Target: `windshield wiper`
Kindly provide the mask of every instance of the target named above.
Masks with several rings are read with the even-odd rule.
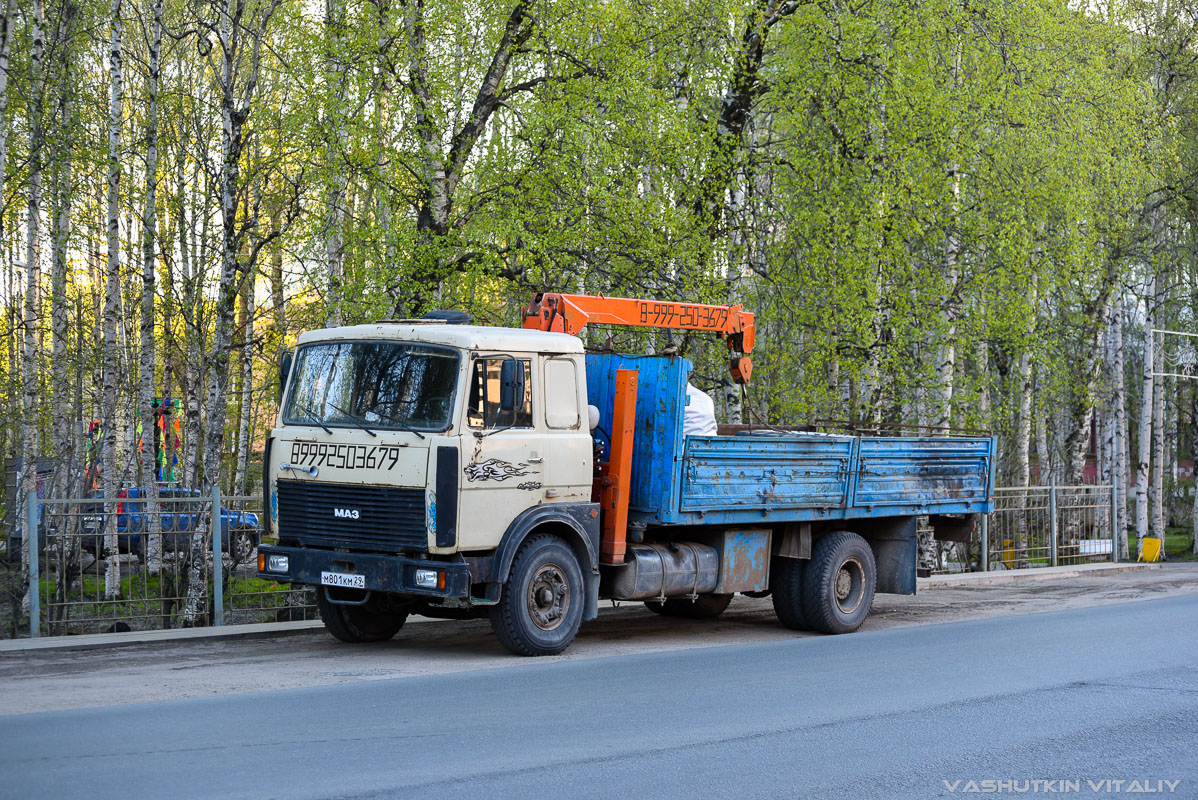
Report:
[[[373,437],[377,437],[377,434],[369,428],[361,421],[341,408],[330,402],[326,401],[326,404],[333,408],[336,411],[342,414],[355,425],[363,430]]]
[[[398,418],[389,418],[387,423],[396,425],[405,431],[413,433],[422,440],[426,438],[423,434],[413,428]]]
[[[424,435],[410,426],[402,420],[393,416],[388,416],[384,422],[388,425],[396,425],[406,432],[412,433],[422,440],[426,438]],[[367,409],[366,413],[377,410],[379,404],[375,403],[371,408]]]
[[[315,412],[302,405],[297,404],[293,407],[306,417],[324,430],[328,434],[332,435],[333,431],[315,414]]]

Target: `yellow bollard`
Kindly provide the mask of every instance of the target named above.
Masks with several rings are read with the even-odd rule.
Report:
[[[1003,539],[1002,559],[1007,569],[1014,569],[1015,559],[1014,540],[1010,539]]]
[[[1162,540],[1155,537],[1145,537],[1142,541],[1142,546],[1137,560],[1144,562],[1159,562],[1162,550]]]

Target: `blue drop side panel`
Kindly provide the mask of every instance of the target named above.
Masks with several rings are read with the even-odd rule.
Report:
[[[988,503],[993,459],[993,438],[946,437],[926,438],[863,437],[860,444],[857,483],[853,506],[866,509],[895,506],[910,506],[943,513],[955,513],[977,503]]]
[[[683,441],[682,429],[687,377],[693,367],[689,359],[660,356],[638,356],[600,353],[586,355],[588,402],[600,410],[600,426],[607,434],[611,432],[617,369],[632,369],[638,371],[638,383],[629,510],[662,522],[672,521],[669,509],[675,508]]]
[[[679,509],[684,512],[749,511],[774,513],[789,509],[844,508],[848,505],[854,437],[798,436],[781,437],[730,436],[726,437],[687,437]]]

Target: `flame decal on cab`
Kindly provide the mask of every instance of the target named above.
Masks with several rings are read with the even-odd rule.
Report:
[[[469,482],[484,481],[503,481],[509,478],[523,476],[529,474],[526,470],[529,465],[525,463],[514,464],[498,459],[491,458],[481,463],[467,465],[464,470]]]

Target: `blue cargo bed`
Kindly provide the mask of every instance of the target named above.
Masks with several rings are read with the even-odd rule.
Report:
[[[639,372],[629,520],[659,525],[751,524],[939,514],[968,514],[991,511],[995,443],[991,437],[870,437],[762,430],[745,435],[705,437],[683,435],[682,428],[690,361],[678,357],[593,354],[587,356],[588,400],[600,410],[600,439],[610,430],[616,372],[622,368]]]

